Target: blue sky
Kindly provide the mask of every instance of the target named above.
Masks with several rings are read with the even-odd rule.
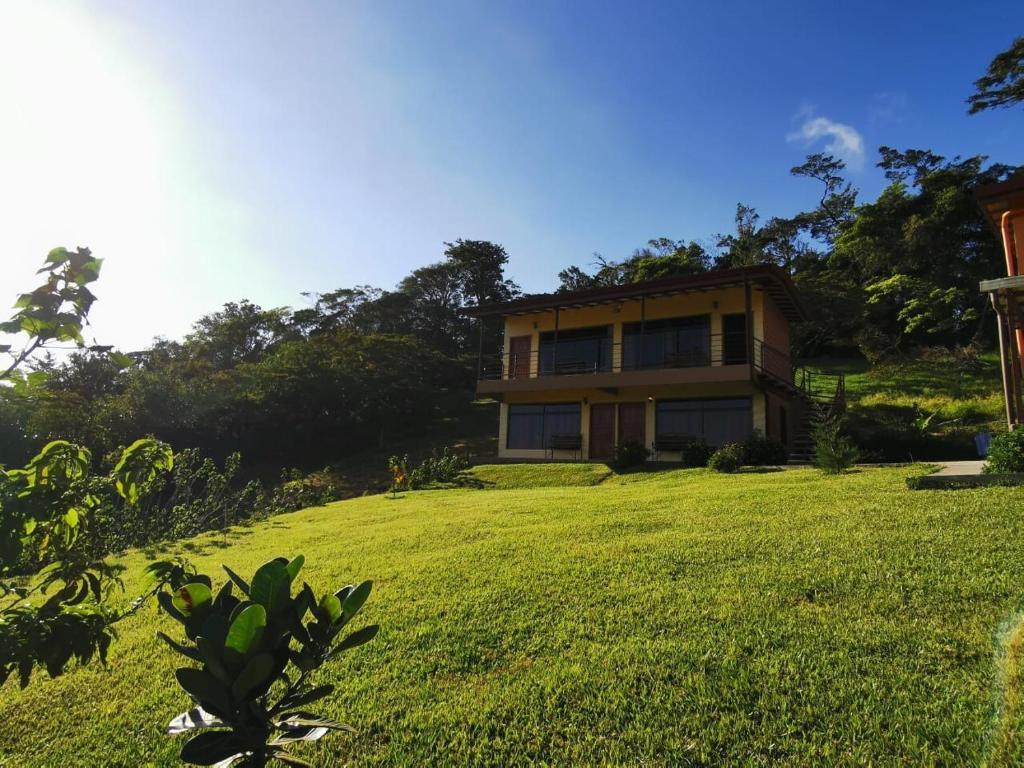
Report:
[[[0,87],[7,96],[8,119],[0,123],[1,303],[31,283],[33,269],[52,245],[87,245],[106,260],[93,321],[98,340],[137,348],[155,335],[181,336],[197,316],[244,296],[265,306],[304,305],[300,293],[366,283],[389,288],[413,268],[439,259],[444,241],[462,237],[500,241],[511,254],[510,275],[529,291],[550,290],[564,265],[591,262],[595,252],[618,259],[656,235],[710,242],[715,233],[730,230],[737,201],[755,206],[765,218],[811,207],[818,189],[787,174],[807,153],[831,147],[850,162],[850,178],[866,196],[876,195],[884,181],[874,165],[878,145],[929,148],[946,155],[984,153],[1001,162],[1023,164],[1024,108],[967,117],[964,103],[972,82],[1021,29],[1016,2],[936,3],[429,2],[305,3],[223,2],[8,3],[0,7]]]

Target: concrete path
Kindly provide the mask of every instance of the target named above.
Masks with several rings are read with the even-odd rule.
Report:
[[[982,474],[982,469],[985,463],[984,459],[963,461],[934,462],[942,467],[936,472],[931,476],[973,476]]]

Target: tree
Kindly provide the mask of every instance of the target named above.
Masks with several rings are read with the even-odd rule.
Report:
[[[90,249],[78,247],[74,252],[62,247],[50,251],[43,266],[36,273],[46,275],[44,282],[31,292],[20,295],[15,305],[16,312],[9,321],[0,324],[0,333],[23,334],[28,337],[19,349],[10,344],[0,344],[0,353],[6,353],[12,359],[6,368],[0,369],[0,381],[10,378],[18,368],[34,354],[57,342],[71,342],[80,348],[85,346],[83,331],[95,297],[87,286],[98,278],[102,260],[92,257]]]
[[[257,360],[277,343],[288,336],[289,328],[287,323],[288,311],[282,308],[266,310],[246,300],[236,303],[226,303],[221,310],[202,317],[194,324],[192,333],[186,338],[185,343],[197,357],[208,360],[218,369],[223,370],[243,362],[253,362]]]
[[[969,114],[975,114],[985,110],[1000,107],[1009,107],[1024,101],[1024,36],[1016,38],[1008,49],[996,55],[990,64],[985,75],[975,81],[976,92],[968,98]]]
[[[996,164],[986,167],[984,156],[948,160],[928,150],[880,148],[880,163],[891,183],[874,202],[856,207],[852,220],[841,230],[830,258],[830,267],[851,274],[855,285],[863,286],[864,308],[861,315],[860,347],[868,354],[896,352],[914,344],[962,344],[988,335],[981,323],[985,308],[984,298],[976,291],[977,282],[999,271],[1002,252],[972,195],[973,186],[1006,178],[1012,168]]]

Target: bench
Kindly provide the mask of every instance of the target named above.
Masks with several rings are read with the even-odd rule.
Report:
[[[549,437],[547,447],[551,458],[554,459],[555,451],[572,451],[574,461],[582,452],[582,435],[578,433],[572,434],[554,434]]]
[[[685,434],[664,434],[658,435],[654,443],[654,459],[658,460],[660,452],[681,452],[688,446],[696,442],[697,438],[691,435]]]

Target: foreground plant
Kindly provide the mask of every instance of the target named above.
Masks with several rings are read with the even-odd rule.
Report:
[[[114,609],[107,603],[111,593],[122,586],[119,576],[120,569],[92,556],[80,543],[104,494],[120,496],[125,504],[133,504],[160,473],[169,470],[173,461],[169,445],[145,438],[126,448],[110,476],[95,476],[90,473],[91,455],[87,449],[66,441],[52,441],[22,469],[0,470],[0,675],[0,686],[17,670],[21,687],[27,686],[35,669],[43,666],[52,678],[62,674],[72,658],[84,664],[96,656],[103,662],[114,635],[113,625],[139,609],[147,595],[139,598],[126,610]],[[149,594],[185,576],[183,564],[161,563],[151,565]],[[24,576],[41,563],[49,563],[31,579]]]
[[[311,685],[308,678],[331,658],[372,640],[380,629],[375,625],[366,626],[336,641],[368,598],[373,583],[366,581],[317,597],[306,582],[293,597],[293,585],[304,560],[301,554],[292,560],[277,558],[262,565],[248,583],[224,565],[229,578],[214,595],[210,577],[198,576],[174,591],[162,591],[158,597],[161,607],[183,625],[187,641],[181,644],[163,633],[157,633],[174,650],[202,666],[178,668],[175,678],[198,706],[172,720],[167,730],[172,735],[203,729],[183,746],[180,759],[189,764],[259,768],[274,759],[288,765],[310,765],[287,751],[289,743],[319,740],[331,730],[351,731],[351,727],[310,713],[304,707],[333,693],[334,685]],[[232,594],[236,586],[242,597]]]
[[[842,433],[842,423],[837,419],[825,419],[816,425],[811,433],[814,447],[813,464],[827,474],[841,474],[853,466],[860,459],[860,452],[854,443]]]

